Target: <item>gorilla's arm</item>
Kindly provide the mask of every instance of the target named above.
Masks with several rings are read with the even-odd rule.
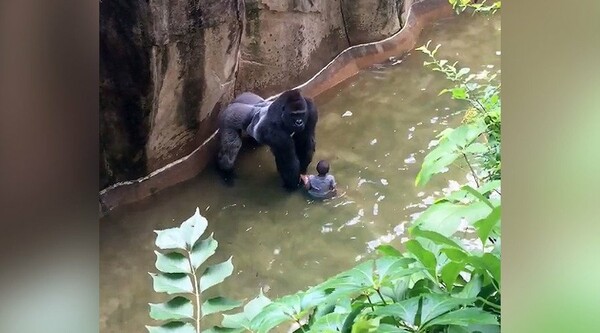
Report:
[[[318,119],[318,114],[315,106],[311,99],[306,98],[308,116],[306,125],[303,131],[294,135],[294,139],[296,152],[299,161],[300,173],[306,174],[308,166],[311,162],[315,151],[315,130]]]
[[[279,132],[271,134],[269,145],[275,158],[277,169],[283,181],[285,187],[291,190],[297,188],[300,181],[300,164],[295,152],[294,141],[285,132],[279,131]]]

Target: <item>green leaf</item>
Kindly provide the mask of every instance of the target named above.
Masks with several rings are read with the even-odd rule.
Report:
[[[442,280],[446,285],[448,291],[452,291],[457,278],[459,274],[464,268],[466,263],[462,262],[457,262],[451,261],[446,264],[441,270],[440,272]]]
[[[416,237],[421,237],[432,241],[437,244],[442,245],[447,245],[451,247],[463,250],[463,248],[453,240],[441,234],[434,231],[428,230],[423,230],[417,227],[415,227],[410,229],[410,234]]]
[[[155,265],[158,270],[164,273],[191,273],[189,262],[186,256],[179,253],[173,252],[165,254],[155,251],[157,258]]]
[[[413,228],[419,227],[420,229],[434,231],[446,237],[450,236],[456,232],[463,218],[471,225],[473,223],[483,218],[489,214],[491,210],[484,202],[473,202],[466,205],[447,202],[438,202],[429,207],[417,218],[413,224]]]
[[[218,242],[213,239],[213,233],[209,237],[201,241],[196,243],[192,249],[190,256],[191,256],[191,261],[194,269],[198,269],[206,260],[214,254],[218,246]]]
[[[368,319],[368,318],[364,316],[359,316],[354,322],[352,326],[351,333],[373,333],[378,332],[378,330],[380,318],[376,318]]]
[[[393,325],[387,324],[380,324],[377,331],[379,333],[410,333],[409,331],[399,328]]]
[[[492,212],[486,217],[478,221],[473,224],[475,228],[481,242],[485,245],[489,237],[491,232],[495,226],[497,226],[500,221],[501,211],[501,205],[493,208]]]
[[[416,240],[412,239],[405,243],[407,250],[417,258],[430,273],[434,278],[436,275],[436,269],[437,261],[435,255],[431,252],[427,250]]]
[[[182,273],[168,274],[159,273],[161,274],[148,273],[153,277],[153,287],[156,292],[166,292],[167,294],[194,293],[193,285],[191,280],[188,275]]]
[[[165,303],[160,303],[156,304],[152,303],[149,303],[150,309],[150,317],[156,320],[163,320],[186,319],[194,319],[193,315],[194,307],[191,301],[184,297],[178,296]]]
[[[352,309],[354,310],[348,314],[342,326],[341,332],[344,333],[351,333],[352,331],[352,327],[354,323],[355,320],[359,315],[367,306],[367,304],[363,303],[364,304],[359,304],[356,308]]]
[[[149,333],[197,333],[195,328],[192,324],[176,321],[170,322],[161,326],[146,326]]]
[[[398,257],[402,257],[402,253],[395,248],[390,245],[384,244],[385,245],[380,245],[376,247],[376,249],[380,254],[388,256]]]
[[[230,299],[223,297],[216,297],[207,300],[203,303],[201,307],[202,317],[215,313],[226,311],[239,307],[242,303],[242,302]]]
[[[416,261],[412,258],[385,257],[376,260],[375,263],[376,273],[378,277],[376,285],[380,287],[384,280],[389,279],[398,275],[403,271],[408,270],[408,265]],[[402,276],[409,275],[410,274],[400,275]]]
[[[231,256],[228,260],[222,263],[210,266],[205,270],[200,279],[200,288],[201,292],[203,292],[211,287],[224,281],[224,279],[231,275],[233,271],[232,258]]]
[[[463,87],[459,87],[451,89],[452,95],[452,99],[463,100],[467,99],[469,97],[465,88]]]
[[[462,68],[458,71],[457,76],[459,77],[469,73],[470,72],[470,68]]]
[[[155,243],[156,246],[161,249],[164,250],[178,249],[185,250],[185,241],[182,236],[178,227],[174,227],[176,228],[171,228],[163,230],[157,230],[153,231],[157,234],[157,237]]]
[[[463,189],[472,195],[477,198],[481,201],[485,203],[491,208],[493,209],[494,207],[494,205],[485,197],[477,190],[467,185],[465,186],[463,186],[462,189]]]
[[[401,319],[405,322],[412,326],[416,325],[415,324],[416,316],[419,309],[419,303],[420,297],[415,297],[396,303],[386,305],[377,309],[372,313],[379,316],[392,316],[397,317]]]
[[[487,325],[498,325],[498,318],[493,314],[487,312],[479,308],[463,308],[447,313],[436,318],[427,323],[423,328],[430,327],[436,325],[452,325],[465,326],[474,324]]]
[[[457,262],[461,262],[465,261],[468,257],[469,255],[465,252],[461,250],[453,248],[443,248],[445,249],[441,249],[441,252],[445,254],[451,261]]]
[[[294,321],[294,314],[300,311],[300,298],[296,295],[288,295],[264,307],[250,322],[251,331],[262,332],[268,332],[273,328],[285,322],[289,322]],[[297,302],[293,304],[295,300]]]
[[[477,275],[473,275],[470,280],[463,288],[461,291],[453,295],[454,297],[461,298],[474,298],[478,296],[482,288],[482,280],[481,276]]]
[[[203,332],[201,333],[241,333],[245,331],[245,329],[241,328],[230,328],[224,327],[214,326],[209,329],[201,331]]]
[[[482,121],[472,123],[464,124],[455,129],[444,131],[444,135],[441,136],[440,143],[425,156],[421,169],[416,178],[415,182],[417,186],[423,186],[428,182],[432,175],[440,172],[446,167],[455,161],[458,156],[460,156],[465,147],[471,143],[485,131],[486,127]]]
[[[483,143],[479,142],[474,142],[465,147],[464,151],[465,153],[474,154],[481,154],[486,153],[489,149],[487,145]]]
[[[318,319],[311,325],[311,329],[309,332],[319,333],[330,332],[339,332],[342,327],[347,314],[337,313],[330,313],[323,316]]]
[[[208,221],[204,217],[199,214],[199,208],[197,208],[194,215],[189,218],[181,224],[180,229],[181,234],[186,244],[188,249],[193,247],[198,239],[199,239],[206,229],[208,225]]]
[[[243,312],[232,315],[223,314],[223,318],[222,325],[229,328],[244,328],[250,330],[250,321],[254,319],[267,305],[271,303],[270,299],[264,296],[264,295],[261,289],[258,296],[250,301],[244,306],[244,310]]]
[[[433,294],[428,294],[423,299],[421,311],[421,326],[427,326],[426,324],[433,319],[449,311],[457,308],[457,307],[471,303],[475,302],[475,298],[467,299],[458,298],[450,297],[445,295]]]

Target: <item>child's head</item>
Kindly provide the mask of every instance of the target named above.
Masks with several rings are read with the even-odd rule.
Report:
[[[327,174],[329,171],[330,167],[328,162],[324,160],[320,160],[317,164],[316,169],[319,174],[319,175],[323,176]]]

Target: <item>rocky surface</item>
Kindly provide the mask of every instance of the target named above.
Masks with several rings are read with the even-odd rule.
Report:
[[[383,39],[397,32],[401,27],[399,15],[407,4],[400,0],[210,0],[204,1],[176,0],[124,0],[100,2],[100,29],[100,189],[120,181],[138,178],[190,153],[212,134],[216,127],[216,117],[221,107],[242,91],[252,91],[267,97],[285,88],[295,86],[309,79],[344,49],[351,45]]]

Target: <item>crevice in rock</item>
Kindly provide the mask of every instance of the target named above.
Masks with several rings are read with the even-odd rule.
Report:
[[[348,48],[349,47],[353,45],[351,42],[349,34],[348,35],[347,22],[344,13],[344,0],[339,0],[340,2],[340,7],[341,15],[343,23],[344,30],[348,44]]]

